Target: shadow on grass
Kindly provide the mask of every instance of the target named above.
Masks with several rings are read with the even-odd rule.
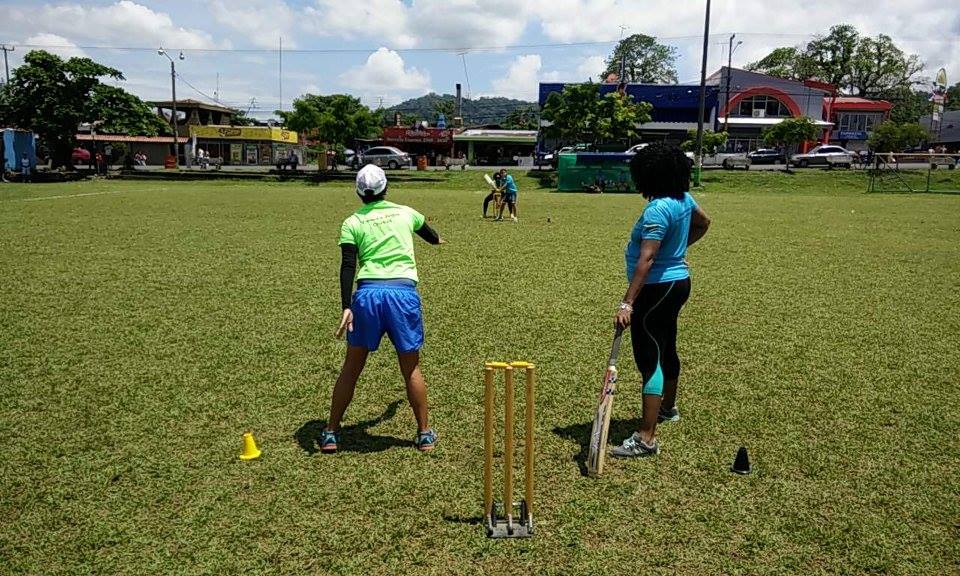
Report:
[[[578,443],[580,447],[579,452],[573,457],[573,461],[577,463],[581,476],[587,476],[586,462],[589,448],[589,440],[592,429],[592,421],[581,424],[576,424],[565,427],[555,427],[552,432],[563,439],[571,440]],[[610,423],[608,434],[608,445],[606,449],[609,450],[609,443],[628,436],[639,427],[640,419],[623,419],[617,420],[613,419]]]
[[[478,515],[469,517],[446,514],[443,515],[443,521],[468,525],[482,525],[484,521],[482,517]]]
[[[406,440],[393,437],[370,434],[367,429],[393,418],[402,400],[396,400],[387,407],[383,414],[378,417],[359,422],[341,429],[341,440],[337,451],[344,452],[375,453],[395,447],[414,447],[414,440]],[[312,455],[319,451],[319,439],[326,422],[318,420],[312,420],[305,423],[294,433],[294,437],[299,445],[307,454]]]

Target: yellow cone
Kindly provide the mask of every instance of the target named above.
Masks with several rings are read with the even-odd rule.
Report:
[[[251,432],[243,433],[243,451],[239,457],[242,460],[251,460],[257,458],[261,455],[261,451],[257,448],[256,442]]]

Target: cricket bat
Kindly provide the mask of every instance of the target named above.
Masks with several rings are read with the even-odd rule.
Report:
[[[598,477],[603,471],[611,415],[612,411],[618,372],[616,367],[623,330],[618,325],[613,341],[610,355],[605,373],[589,440],[589,447],[587,461],[587,472],[590,477]]]
[[[496,185],[494,181],[489,174],[484,174],[484,178],[489,185],[493,188],[496,188]]]

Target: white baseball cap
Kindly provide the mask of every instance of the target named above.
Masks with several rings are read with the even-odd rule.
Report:
[[[387,184],[387,178],[385,172],[379,167],[372,164],[368,164],[359,171],[356,178],[356,193],[362,198],[367,198],[381,194],[386,190]]]

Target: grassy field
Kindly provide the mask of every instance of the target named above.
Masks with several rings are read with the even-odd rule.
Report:
[[[347,417],[343,452],[332,457],[317,453],[313,441],[323,422],[345,345],[331,337],[339,316],[337,229],[358,202],[349,185],[234,183],[91,182],[52,186],[0,185],[0,573],[7,574],[837,574],[958,574],[960,568],[960,196],[867,194],[862,174],[711,173],[696,198],[715,221],[710,234],[690,252],[694,292],[681,318],[681,422],[661,427],[662,454],[656,459],[612,463],[599,481],[583,477],[584,447],[608,347],[612,313],[624,290],[622,247],[643,203],[639,196],[557,194],[521,177],[521,223],[481,221],[479,174],[458,174],[393,186],[390,198],[419,208],[450,243],[417,246],[427,334],[423,360],[440,447],[427,456],[412,449],[414,425],[389,343],[371,358]],[[530,359],[539,365],[536,425],[538,535],[530,541],[489,541],[481,531],[481,366],[485,359]],[[610,437],[619,442],[635,424],[639,406],[638,375],[627,352]],[[253,430],[265,454],[253,462],[238,461],[241,433]],[[727,471],[739,445],[749,449],[756,472],[743,478]]]

